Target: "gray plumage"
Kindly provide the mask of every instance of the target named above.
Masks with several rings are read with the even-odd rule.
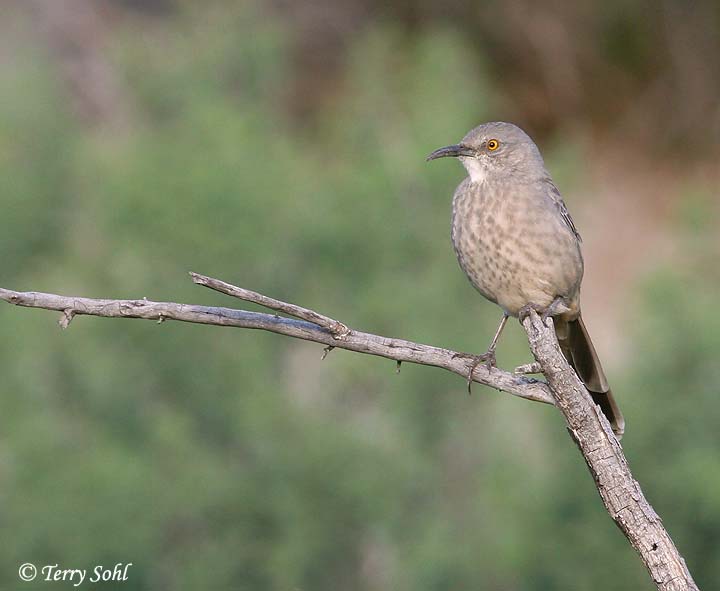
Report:
[[[537,146],[524,131],[511,123],[493,122],[474,127],[458,144],[436,150],[427,159],[451,156],[459,158],[469,174],[456,189],[453,199],[452,226],[452,242],[461,267],[473,285],[482,295],[502,308],[505,315],[486,357],[494,363],[494,348],[507,315],[517,317],[528,305],[553,317],[561,349],[609,420],[618,436],[624,431],[624,420],[615,402],[596,353],[580,315],[580,288],[584,269],[580,236],[556,186],[546,168]]]

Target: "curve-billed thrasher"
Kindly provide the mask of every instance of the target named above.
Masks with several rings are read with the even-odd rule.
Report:
[[[555,330],[563,353],[585,384],[593,399],[601,408],[619,437],[624,432],[624,419],[614,400],[596,352],[581,317],[579,297],[584,268],[579,234],[534,142],[524,131],[510,123],[492,122],[475,127],[457,144],[438,149],[428,156],[428,160],[444,157],[458,157],[469,174],[454,192],[452,218],[452,241],[460,265],[472,284],[482,295],[502,308],[504,314],[487,353],[478,357],[471,373],[479,360],[495,365],[495,347],[509,315],[521,318],[532,308],[554,318]]]

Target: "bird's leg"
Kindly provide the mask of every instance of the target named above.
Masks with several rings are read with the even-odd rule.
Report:
[[[473,375],[475,370],[480,364],[484,362],[489,370],[496,365],[496,357],[495,352],[499,338],[507,322],[509,315],[504,312],[502,318],[488,349],[484,354],[478,355],[466,353],[455,353],[454,358],[460,357],[472,359],[472,363],[469,370],[467,382],[468,392],[471,395],[471,387]]]
[[[509,315],[507,312],[504,312],[498,327],[489,347],[486,355],[491,355],[492,361],[492,366],[494,366],[496,361],[495,356],[495,352],[497,345],[499,339],[507,322]]]

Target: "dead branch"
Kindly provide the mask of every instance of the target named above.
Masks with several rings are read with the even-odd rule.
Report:
[[[192,274],[193,281],[236,297],[291,314],[304,320],[297,320],[274,315],[221,307],[214,307],[168,302],[156,302],[145,299],[135,300],[117,300],[71,297],[39,292],[18,292],[0,288],[0,299],[18,306],[40,308],[62,312],[59,324],[65,329],[73,318],[84,315],[118,318],[138,318],[158,321],[173,320],[193,323],[263,330],[318,343],[330,348],[338,348],[387,358],[399,362],[406,362],[439,367],[467,378],[472,360],[460,356],[458,351],[351,330],[345,324],[308,309],[276,300],[202,275]],[[532,401],[554,404],[549,388],[541,381],[494,368],[490,370],[481,364],[474,371],[472,380],[498,390]]]
[[[542,370],[548,383],[479,364],[472,375],[474,381],[525,399],[557,405],[566,420],[568,429],[586,461],[607,511],[641,557],[658,589],[662,591],[697,591],[697,587],[669,535],[633,477],[621,447],[606,419],[560,351],[550,318],[546,324],[533,311],[523,322],[536,363],[520,367],[519,371]],[[264,330],[325,345],[323,357],[335,347],[395,360],[399,369],[401,362],[407,362],[438,367],[466,377],[473,361],[460,356],[457,351],[357,331],[338,321],[306,308],[284,302],[207,277],[191,273],[194,282],[235,297],[295,316],[298,320],[279,316],[236,309],[146,300],[118,300],[72,297],[36,292],[18,292],[0,288],[0,299],[19,306],[40,308],[62,312],[59,325],[65,329],[76,316],[85,315],[120,318],[141,318],[161,322],[169,319],[194,323]]]
[[[336,339],[341,339],[348,335],[350,331],[346,325],[338,321],[308,309],[268,297],[262,294],[232,285],[222,281],[191,272],[191,277],[194,283],[208,287],[221,293],[235,297],[242,300],[258,304],[264,307],[285,313],[296,318],[302,319],[327,329],[334,335]]]
[[[656,512],[645,498],[639,485],[633,477],[621,446],[605,416],[593,402],[585,387],[562,355],[556,339],[551,318],[545,326],[539,316],[533,312],[523,322],[533,354],[541,367],[553,394],[558,408],[566,419],[568,431],[580,450],[595,481],[596,487],[609,514],[641,557],[658,589],[662,591],[697,591],[697,587],[682,558]]]

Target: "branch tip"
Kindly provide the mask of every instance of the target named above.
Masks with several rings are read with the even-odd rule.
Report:
[[[307,308],[266,296],[262,294],[233,285],[221,280],[208,277],[191,272],[192,280],[196,283],[229,296],[254,303],[277,312],[281,312],[323,328],[330,332],[335,340],[343,340],[352,332],[345,324]]]
[[[514,374],[521,375],[539,374],[542,373],[542,368],[538,362],[534,362],[522,365],[515,368],[513,372]]]
[[[194,272],[190,271],[189,274],[191,278],[191,279],[195,284],[202,285],[206,285],[205,281],[206,277]]]

